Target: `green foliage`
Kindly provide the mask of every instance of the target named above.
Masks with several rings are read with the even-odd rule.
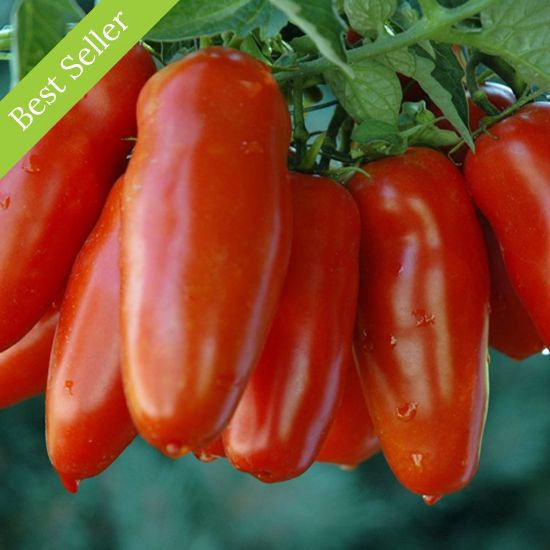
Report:
[[[13,53],[12,74],[15,81],[20,80],[64,37],[68,30],[68,26],[78,22],[85,14],[74,0],[19,0],[15,7],[12,25],[15,32],[15,39],[13,43]]]
[[[291,21],[303,30],[313,41],[321,53],[330,61],[350,76],[354,76],[345,62],[346,58],[343,47],[342,36],[344,27],[343,23],[339,18],[331,0],[269,0],[276,6],[285,12]]]
[[[375,31],[379,34],[381,34],[384,24],[394,13],[397,8],[397,0],[344,0],[344,9],[352,28],[356,31],[363,35],[368,35],[371,31]]]
[[[484,51],[501,56],[514,66],[527,81],[535,83],[544,88],[550,86],[550,35],[548,31],[550,27],[550,3],[546,0],[531,0],[527,2],[519,2],[515,0],[503,0],[481,13],[481,21],[483,31],[476,41],[478,47]]]
[[[260,26],[265,26],[265,34],[269,36],[275,34],[285,23],[285,18],[280,16],[266,0],[185,0],[178,3],[158,24],[147,36],[148,40],[163,41],[176,41],[203,36],[213,36],[227,31],[231,31],[243,38],[254,29]]]
[[[353,79],[337,68],[327,70],[324,75],[334,94],[351,117],[359,123],[368,118],[388,123],[396,122],[402,97],[401,86],[394,70],[376,60],[366,59],[350,65],[354,74]]]

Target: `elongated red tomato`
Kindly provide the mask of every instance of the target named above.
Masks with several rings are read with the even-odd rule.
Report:
[[[160,71],[145,87],[138,104],[139,139],[129,167],[123,196],[122,237],[122,314],[123,376],[131,413],[142,436],[169,456],[177,457],[194,448],[203,448],[215,440],[229,421],[262,350],[280,295],[290,255],[291,229],[290,193],[286,163],[290,134],[290,122],[287,107],[268,68],[246,54],[224,48],[209,48],[194,54]]]
[[[548,135],[550,131],[550,103],[535,103],[522,108],[517,114],[491,127],[491,135],[482,135],[476,141],[476,154],[470,153],[466,157],[465,173],[468,185],[477,205],[489,222],[500,244],[507,272],[514,287],[546,345],[550,343],[550,234],[550,161]]]
[[[156,69],[151,57],[140,45],[127,54],[0,182],[0,234],[2,238],[0,249],[0,351],[14,344],[36,324],[60,291],[67,278],[76,255],[97,219],[110,188],[124,168],[132,144],[123,139],[136,135],[135,107],[140,89]]]
[[[45,390],[51,349],[59,315],[59,302],[54,302],[46,313],[34,327],[18,342],[6,350],[0,353],[0,408],[8,407],[40,394]]]
[[[259,363],[223,437],[226,456],[236,468],[250,473],[265,482],[283,481],[301,474],[312,464],[325,438],[338,405],[351,347],[356,308],[358,277],[359,220],[356,206],[348,192],[332,180],[294,173],[291,178],[293,198],[294,226],[291,259],[280,305]]]
[[[332,463],[348,467],[355,467],[375,454],[380,447],[368,410],[365,398],[353,359],[350,355],[343,395],[331,427],[318,455],[315,461]]]
[[[46,396],[46,432],[48,453],[51,461],[69,491],[75,491],[80,480],[98,474],[113,462],[132,440],[136,433],[126,406],[122,384],[120,358],[120,333],[118,316],[120,284],[119,264],[120,202],[121,179],[112,190],[99,221],[76,259],[63,300],[60,317],[52,352]]]
[[[487,257],[480,229],[461,174],[444,155],[429,149],[413,148],[401,156],[372,162],[364,167],[371,176],[355,175],[350,185],[359,207],[362,223],[361,272],[356,350],[370,413],[386,459],[400,482],[414,492],[435,497],[458,490],[470,481],[476,470],[487,404],[487,334],[489,289]]]
[[[491,295],[490,306],[489,343],[492,347],[514,359],[521,360],[542,351],[545,346],[534,325],[527,311],[521,302],[508,277],[498,242],[487,221],[479,214],[480,224],[483,230],[489,258]]]

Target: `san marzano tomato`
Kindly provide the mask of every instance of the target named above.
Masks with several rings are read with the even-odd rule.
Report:
[[[122,205],[122,315],[123,372],[126,394],[133,418],[142,436],[169,456],[178,457],[192,449],[206,447],[217,438],[231,417],[261,352],[276,309],[287,268],[291,241],[291,204],[286,159],[290,138],[290,122],[287,107],[268,67],[242,52],[221,48],[207,48],[165,68],[149,81],[140,97],[138,108],[138,142],[127,173]]]
[[[355,175],[350,185],[359,206],[362,223],[361,271],[356,351],[371,416],[385,456],[396,477],[409,489],[420,494],[437,496],[461,489],[472,477],[477,466],[487,401],[487,341],[489,286],[487,258],[479,226],[461,174],[445,156],[432,149],[409,149],[404,155],[373,162],[363,167],[371,177]]]

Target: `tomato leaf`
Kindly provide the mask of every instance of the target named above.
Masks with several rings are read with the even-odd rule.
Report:
[[[359,122],[369,119],[377,120],[391,124],[397,121],[402,95],[400,83],[393,69],[373,59],[366,59],[350,65],[355,76],[351,78],[339,69],[335,68],[325,71],[324,76],[336,97],[350,116]]]
[[[347,62],[342,40],[344,25],[334,8],[332,0],[270,0],[272,4],[287,14],[291,22],[295,24],[313,40],[321,53],[330,61],[349,76],[354,76]]]
[[[386,20],[393,15],[397,7],[397,0],[344,0],[344,9],[352,28],[360,34],[364,35],[374,30],[380,33]]]
[[[387,55],[386,60],[392,68],[404,75],[415,79],[426,93],[458,131],[460,135],[471,148],[473,148],[473,142],[471,134],[468,128],[468,108],[462,84],[463,71],[449,45],[432,44],[434,57],[430,56],[423,47],[415,47],[409,50],[401,50]]]
[[[239,36],[244,37],[257,27],[268,24],[273,16],[273,11],[267,0],[185,0],[178,3],[147,35],[147,39],[157,41],[174,41],[202,36],[211,36],[228,31],[234,32]]]
[[[483,31],[475,38],[475,46],[488,53],[503,57],[516,68],[524,79],[546,89],[550,86],[550,34],[548,30],[550,26],[550,3],[546,0],[531,0],[527,2],[519,2],[515,0],[502,0],[480,14]]]
[[[12,22],[15,33],[15,39],[13,43],[13,55],[11,67],[13,81],[17,82],[32,70],[61,40],[67,34],[69,25],[76,23],[83,18],[84,12],[74,0],[20,0],[13,11]]]

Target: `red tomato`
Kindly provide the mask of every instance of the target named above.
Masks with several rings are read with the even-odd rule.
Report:
[[[444,155],[429,149],[413,148],[403,155],[372,162],[364,167],[371,178],[356,174],[349,185],[359,206],[362,223],[361,272],[356,350],[370,413],[386,459],[400,482],[416,494],[438,496],[460,489],[470,481],[477,467],[487,401],[487,340],[489,281],[486,253],[480,229],[461,174]]]
[[[508,277],[498,242],[492,230],[486,220],[480,215],[479,217],[484,234],[488,252],[491,284],[489,342],[492,347],[514,359],[521,360],[540,352],[545,347],[527,311],[521,302]]]
[[[548,252],[550,244],[550,159],[548,148],[548,134],[550,130],[550,103],[535,103],[522,108],[517,114],[491,127],[489,135],[482,135],[476,141],[476,154],[470,152],[466,157],[465,174],[470,190],[477,205],[489,222],[500,244],[507,272],[514,287],[546,345],[550,344],[550,256]]]
[[[0,408],[8,407],[26,399],[36,396],[45,390],[46,385],[50,353],[59,315],[59,303],[53,303],[46,313],[36,325],[18,342],[6,350],[0,353]]]
[[[119,321],[117,313],[119,304],[120,278],[119,270],[120,196],[123,181],[119,181],[111,192],[99,221],[76,259],[62,303],[60,319],[53,346],[46,396],[46,426],[47,446],[50,459],[67,489],[74,492],[80,479],[97,475],[112,463],[134,438],[135,431],[126,406],[121,379]]]
[[[178,457],[191,449],[205,447],[215,440],[229,421],[262,350],[277,305],[287,269],[291,240],[291,203],[286,160],[290,137],[290,122],[287,107],[268,68],[245,53],[223,48],[209,48],[191,55],[159,72],[145,87],[138,105],[139,140],[129,167],[123,195],[122,237],[122,318],[123,374],[130,410],[142,436],[169,456]]]
[[[326,436],[338,405],[351,345],[356,309],[358,273],[359,218],[352,198],[344,188],[330,179],[294,173],[291,177],[293,196],[294,226],[291,259],[280,305],[259,363],[230,423],[223,436],[226,456],[236,468],[248,472],[265,482],[283,481],[303,473],[314,461]]]
[[[377,452],[380,446],[368,410],[361,384],[352,358],[350,356],[347,376],[341,401],[330,429],[318,455],[315,461],[333,463],[352,468],[369,458]]]
[[[2,240],[0,251],[0,351],[7,349],[25,335],[44,314],[65,283],[76,255],[97,219],[110,188],[124,168],[132,144],[123,139],[136,135],[135,106],[140,89],[156,69],[151,57],[140,45],[128,54],[0,181],[0,233]]]

